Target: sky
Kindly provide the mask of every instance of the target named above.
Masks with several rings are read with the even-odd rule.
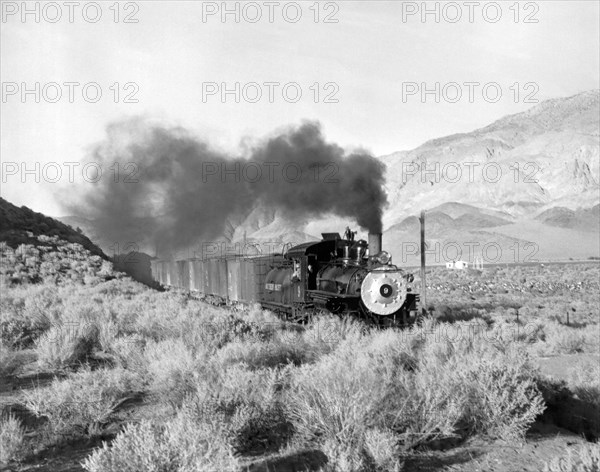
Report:
[[[2,163],[0,195],[12,202],[54,216],[64,216],[59,199],[69,198],[69,189],[75,185],[92,185],[75,164],[88,156],[93,146],[105,138],[107,124],[138,116],[169,125],[183,126],[217,149],[239,155],[248,144],[306,119],[321,122],[326,138],[349,150],[360,148],[379,156],[416,147],[430,139],[483,127],[505,115],[523,111],[548,98],[564,97],[600,87],[599,1],[480,2],[471,8],[463,2],[400,2],[368,1],[316,2],[188,2],[170,1],[106,2],[24,2],[3,2],[0,41],[0,77],[2,82],[0,159]]]

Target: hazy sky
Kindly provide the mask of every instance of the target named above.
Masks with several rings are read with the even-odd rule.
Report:
[[[598,1],[478,2],[471,12],[465,2],[438,2],[439,22],[435,19],[435,2],[426,3],[431,12],[422,18],[421,2],[351,1],[336,2],[228,2],[227,7],[240,12],[222,17],[221,2],[120,2],[81,2],[71,8],[63,2],[26,2],[29,13],[23,17],[21,2],[2,2],[1,51],[2,110],[1,123],[2,196],[15,204],[28,206],[53,216],[62,214],[56,199],[60,189],[69,189],[69,168],[63,164],[82,160],[91,145],[103,139],[107,123],[136,115],[186,127],[211,141],[216,148],[236,152],[243,140],[263,137],[283,126],[309,119],[322,121],[326,137],[348,148],[363,147],[377,155],[414,148],[428,139],[482,127],[507,114],[521,111],[535,105],[524,101],[567,96],[599,87],[599,5]],[[432,88],[440,82],[439,104],[434,92],[422,98],[411,82]],[[223,97],[210,83],[234,89],[236,81],[240,84],[239,104],[233,92]],[[62,167],[62,176],[56,183],[44,182],[43,166],[52,181],[56,172],[47,163]],[[470,104],[468,82],[478,82]],[[461,84],[462,97],[457,100],[457,89],[451,82]],[[22,176],[22,163],[34,172]],[[81,169],[74,169],[74,179],[81,181]],[[485,99],[481,90],[486,83],[496,83],[488,87]],[[36,103],[35,83],[39,83],[39,103]],[[492,104],[498,87],[503,95]],[[23,85],[34,92],[22,96]],[[93,104],[98,88],[103,95]],[[293,104],[298,88],[303,95]]]

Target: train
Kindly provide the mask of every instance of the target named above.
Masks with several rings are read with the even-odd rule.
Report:
[[[182,290],[216,304],[245,305],[256,303],[286,319],[302,321],[324,312],[342,316],[353,316],[381,326],[413,324],[419,314],[418,303],[420,299],[413,286],[414,276],[393,264],[391,254],[381,249],[382,233],[369,233],[368,240],[354,240],[354,232],[347,233],[343,238],[337,233],[323,233],[320,241],[307,242],[290,247],[280,253],[264,255],[230,255],[206,258],[193,258],[182,260],[151,260],[151,269],[154,280],[168,288]]]

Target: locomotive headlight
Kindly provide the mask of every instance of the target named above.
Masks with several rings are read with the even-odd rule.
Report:
[[[406,282],[402,275],[401,271],[392,269],[387,266],[369,272],[365,277],[361,285],[361,298],[365,306],[373,313],[379,315],[389,315],[394,313],[400,309],[404,302],[407,291]]]
[[[389,264],[391,261],[391,255],[386,251],[381,251],[377,256],[377,260],[380,264],[385,265]]]

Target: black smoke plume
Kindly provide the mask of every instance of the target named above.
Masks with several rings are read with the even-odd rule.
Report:
[[[214,150],[206,143],[181,128],[169,128],[137,119],[112,124],[107,127],[107,139],[95,146],[85,161],[99,166],[104,173],[97,183],[87,184],[78,202],[65,205],[69,211],[95,220],[100,232],[120,241],[130,240],[136,229],[145,233],[137,235],[138,239],[150,240],[154,248],[161,252],[176,250],[222,236],[229,218],[246,216],[258,205],[280,209],[299,219],[334,214],[355,219],[361,227],[372,232],[382,232],[382,212],[388,201],[383,188],[385,166],[368,153],[360,152],[347,155],[340,146],[325,141],[319,123],[307,122],[264,140],[248,150],[246,157],[233,157]]]

